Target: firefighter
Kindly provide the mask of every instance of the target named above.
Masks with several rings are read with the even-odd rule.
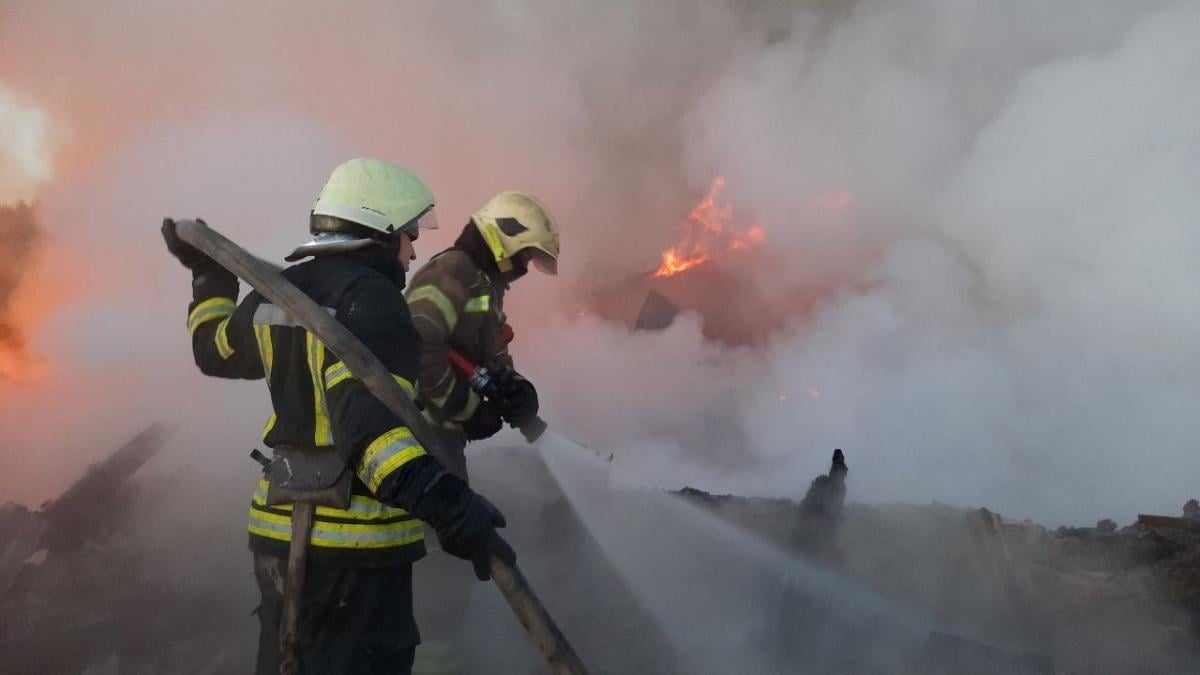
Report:
[[[559,249],[558,226],[547,209],[537,199],[525,193],[510,191],[496,195],[471,217],[452,247],[435,256],[415,274],[407,296],[414,323],[425,345],[420,371],[420,395],[429,413],[446,431],[448,447],[457,451],[458,461],[467,442],[490,437],[500,430],[504,421],[517,428],[536,418],[538,410],[537,391],[531,383],[515,371],[504,335],[506,320],[502,305],[508,286],[526,274],[531,265],[548,274],[556,274]],[[474,364],[488,368],[497,384],[498,395],[492,400],[482,399],[452,367],[447,355],[454,349]],[[465,461],[458,467],[465,476]]]
[[[421,520],[430,524],[446,552],[473,561],[478,578],[487,579],[489,552],[511,561],[513,552],[494,530],[505,523],[497,509],[431,458],[403,424],[319,340],[255,291],[238,304],[239,279],[177,236],[174,221],[165,219],[162,230],[168,248],[193,274],[193,298],[187,319],[196,363],[204,374],[226,378],[267,380],[274,412],[266,423],[264,442],[275,455],[250,504],[249,540],[262,599],[257,674],[409,673],[419,639],[412,608],[412,563],[426,554]],[[420,340],[401,292],[419,230],[435,227],[433,195],[417,176],[398,166],[372,159],[352,159],[334,169],[309,215],[312,240],[296,249],[286,260],[310,259],[286,268],[282,275],[324,307],[380,359],[403,387],[412,393],[420,361]],[[299,624],[293,650],[279,640],[286,606],[299,602]],[[287,559],[307,555],[302,589],[294,595],[287,574]],[[313,513],[310,531],[293,533],[303,522],[293,516],[302,511]]]

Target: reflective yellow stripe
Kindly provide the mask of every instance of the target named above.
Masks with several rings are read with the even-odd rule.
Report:
[[[306,332],[306,341],[310,374],[313,387],[314,403],[314,443],[318,446],[327,446],[333,444],[325,396],[325,389],[323,380],[325,351],[325,346],[310,332]]]
[[[214,319],[231,316],[236,308],[235,300],[225,297],[214,297],[200,303],[190,312],[187,322],[188,333],[194,333],[197,327],[204,323]]]
[[[453,392],[457,381],[451,369],[448,366],[443,376],[435,386],[429,398],[434,404],[440,408],[444,406],[449,397]]]
[[[355,379],[353,374],[346,365],[342,361],[338,361],[324,370],[325,390],[331,389],[338,384],[349,379]],[[410,398],[415,397],[415,387],[409,380],[399,375],[392,373],[393,380],[400,386]]]
[[[465,311],[469,313],[481,313],[488,312],[490,308],[490,295],[483,295],[470,298],[465,305]]]
[[[354,523],[335,523],[314,519],[309,541],[312,546],[345,549],[371,549],[397,547],[422,541],[424,537],[421,521],[414,519],[384,524]],[[255,535],[282,541],[291,541],[291,517],[264,511],[251,507],[249,515],[249,531]]]
[[[264,373],[269,385],[270,378],[273,365],[273,347],[269,325],[254,325],[254,329],[264,370]]]
[[[223,359],[227,359],[235,352],[234,348],[230,345],[227,332],[231,317],[226,317],[217,327],[215,338],[215,342],[219,356]]]
[[[339,361],[325,369],[324,374],[325,381],[324,386],[326,390],[332,389],[337,384],[353,377],[353,375],[347,366],[341,361]]]
[[[264,440],[274,427],[277,421],[277,415],[274,413],[272,413],[269,418],[264,428],[262,436],[263,436]]]
[[[415,387],[409,380],[393,373],[392,376],[395,382],[401,386],[401,387],[410,398],[415,398]]]
[[[426,454],[424,449],[417,443],[407,427],[396,427],[375,439],[364,452],[359,464],[357,472],[360,478],[374,493],[386,477],[408,461]]]
[[[451,418],[452,420],[462,422],[471,418],[476,411],[480,403],[480,399],[474,390],[468,388],[468,399],[466,404],[461,412]]]
[[[427,285],[415,289],[408,295],[407,300],[410,305],[423,300],[430,302],[442,313],[448,331],[452,331],[457,323],[457,314],[451,302],[443,292],[434,285]]]

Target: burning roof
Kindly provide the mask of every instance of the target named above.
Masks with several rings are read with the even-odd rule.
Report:
[[[707,192],[681,221],[682,236],[678,242],[662,251],[658,268],[591,290],[588,304],[597,314],[642,330],[660,330],[666,328],[680,312],[692,311],[700,315],[706,338],[736,345],[759,344],[788,321],[810,311],[822,293],[809,289],[798,289],[788,294],[772,293],[771,298],[787,297],[786,307],[766,297],[759,286],[764,275],[751,272],[794,263],[781,257],[764,244],[767,238],[764,225],[747,223],[736,216],[732,205],[721,198],[728,181],[718,175],[713,179]],[[853,204],[849,191],[840,190],[810,201],[808,207],[825,212],[843,212]]]

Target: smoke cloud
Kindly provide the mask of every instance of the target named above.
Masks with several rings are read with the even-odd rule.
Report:
[[[423,256],[447,244],[470,212],[498,189],[529,189],[549,203],[565,226],[563,276],[523,280],[510,299],[518,355],[559,425],[592,443],[630,446],[619,461],[652,484],[692,473],[712,489],[793,495],[836,445],[856,453],[864,499],[987,503],[1004,512],[1066,521],[1152,509],[1170,512],[1187,496],[1194,424],[1184,410],[1195,391],[1189,382],[1193,248],[1196,92],[1179,84],[1195,75],[1194,9],[1165,2],[1129,6],[926,3],[654,3],[551,3],[530,1],[478,6],[436,3],[349,13],[334,22],[316,5],[183,10],[118,3],[80,23],[73,3],[17,4],[4,9],[0,82],[22,96],[22,120],[41,109],[60,127],[55,180],[40,191],[42,220],[58,234],[48,255],[75,265],[70,301],[53,304],[34,342],[63,373],[137,372],[157,389],[182,392],[212,385],[190,370],[178,327],[187,281],[162,250],[153,228],[163,215],[200,216],[272,259],[302,238],[306,210],[329,167],[349,155],[376,155],[418,167],[437,192],[444,230],[427,239]],[[685,321],[664,336],[636,335],[576,315],[587,307],[580,292],[656,266],[660,251],[679,240],[678,222],[719,173],[734,211],[764,228],[774,264],[732,266],[787,321],[761,351],[738,350],[702,341]],[[849,211],[833,219],[813,204],[840,190],[853,195]],[[4,146],[35,176],[44,160],[8,135]],[[255,421],[266,415],[264,397],[247,389],[237,400]],[[106,437],[115,441],[141,428],[118,414]],[[631,449],[641,443],[678,449],[668,460]],[[815,310],[788,310],[795,297],[816,298]],[[121,256],[95,254],[120,241]]]
[[[581,345],[590,392],[568,395],[608,421],[591,436],[628,444],[628,419],[647,439],[617,455],[641,484],[677,486],[682,478],[720,492],[796,496],[834,447],[845,447],[857,457],[854,497],[871,501],[940,501],[991,506],[1013,516],[1088,523],[1101,515],[1129,518],[1140,509],[1174,513],[1194,489],[1196,425],[1184,410],[1198,392],[1185,376],[1196,359],[1187,346],[1197,327],[1188,309],[1197,279],[1188,258],[1195,247],[1197,135],[1190,119],[1200,106],[1193,88],[1178,86],[1196,76],[1198,52],[1188,36],[1199,20],[1194,7],[1120,9],[1068,6],[861,3],[833,25],[798,11],[784,32],[738,58],[689,113],[685,164],[695,181],[719,171],[738,210],[757,213],[778,263],[741,270],[780,309],[797,308],[788,326],[757,353],[700,346],[687,322],[664,335],[606,342],[585,322],[566,325],[556,343]],[[855,195],[849,216],[832,220],[810,204],[839,189]],[[798,309],[815,288],[824,294],[812,313]],[[739,446],[750,453],[739,469],[727,465]],[[716,419],[740,438],[705,431]],[[629,362],[611,379],[600,376],[612,362]]]

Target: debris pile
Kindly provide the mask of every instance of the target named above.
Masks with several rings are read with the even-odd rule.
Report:
[[[1139,515],[1135,523],[1122,528],[1107,518],[1092,528],[1061,528],[1055,532],[1029,521],[1014,522],[986,509],[965,509],[942,505],[846,505],[838,518],[810,507],[813,495],[827,476],[819,476],[803,501],[715,495],[687,487],[679,495],[789,550],[854,580],[911,611],[929,625],[925,649],[904,672],[1045,673],[1189,672],[1200,657],[1200,526],[1193,501],[1184,509],[1185,517]]]
[[[219,647],[226,637],[205,638],[219,634],[225,608],[201,592],[201,587],[185,588],[156,584],[146,572],[145,552],[131,540],[135,510],[143,505],[141,489],[131,478],[165,443],[166,435],[161,426],[153,424],[88,471],[60,496],[34,511],[11,501],[0,507],[0,663],[21,664],[21,673],[205,673],[228,672],[222,665],[229,655]]]

